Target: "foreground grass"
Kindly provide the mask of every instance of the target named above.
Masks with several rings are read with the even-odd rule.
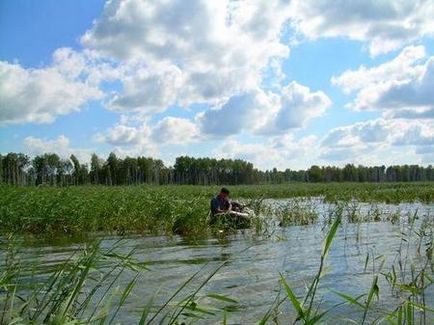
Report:
[[[42,234],[61,233],[74,234],[86,232],[113,232],[121,234],[131,231],[145,233],[162,233],[166,234],[181,233],[193,235],[206,233],[209,229],[208,222],[209,200],[220,188],[216,186],[144,186],[116,187],[90,186],[61,188],[49,187],[20,187],[0,186],[0,234],[15,233],[25,233]],[[434,202],[434,187],[432,183],[385,183],[381,184],[363,183],[333,183],[329,184],[299,184],[231,186],[231,193],[233,198],[243,198],[259,214],[261,199],[268,198],[320,197],[329,202],[348,201],[398,203],[419,201],[425,203]]]
[[[128,323],[148,324],[186,324],[199,323],[203,320],[221,321],[227,325],[232,313],[243,307],[241,303],[231,297],[207,291],[207,286],[213,278],[231,259],[225,261],[209,270],[203,266],[190,276],[162,302],[156,303],[158,292],[151,296],[138,298],[143,300],[143,307],[132,315],[127,302],[137,298],[133,291],[142,273],[149,272],[146,262],[134,260],[134,250],[124,253],[120,241],[107,249],[96,243],[88,245],[52,270],[41,274],[42,266],[30,266],[20,261],[19,248],[12,237],[0,240],[6,258],[0,270],[0,324],[11,324],[86,324],[90,323],[109,324],[127,323],[122,317],[128,316]],[[330,323],[381,324],[432,324],[433,307],[427,302],[433,282],[433,222],[425,216],[420,225],[416,227],[417,213],[403,229],[402,243],[390,268],[385,269],[383,257],[367,255],[364,270],[372,275],[372,282],[369,290],[354,296],[328,288],[331,292],[341,298],[342,302],[324,309],[323,299],[319,294],[322,277],[328,272],[325,262],[329,253],[333,248],[333,241],[342,221],[342,215],[338,209],[324,236],[322,249],[317,271],[306,285],[305,293],[297,295],[283,275],[276,275],[276,280],[281,286],[272,305],[262,318],[258,320],[258,324],[315,324],[326,321]],[[394,306],[386,308],[381,304],[382,291],[392,290],[397,299]],[[348,313],[351,319],[336,313],[336,309],[345,304],[356,311]],[[384,277],[388,286],[380,287],[379,277]],[[340,319],[327,318],[333,314]],[[372,263],[372,270],[367,266]],[[409,254],[410,249],[416,251]]]

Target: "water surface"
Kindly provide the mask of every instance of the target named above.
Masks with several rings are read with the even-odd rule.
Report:
[[[198,303],[215,310],[215,316],[207,315],[199,324],[220,324],[224,314],[219,308],[224,306],[229,307],[228,324],[254,324],[266,314],[281,289],[279,279],[281,273],[298,295],[302,296],[318,269],[323,243],[328,227],[325,219],[335,207],[315,199],[303,204],[313,204],[320,217],[318,223],[302,226],[274,227],[261,235],[248,230],[221,234],[198,240],[176,236],[143,236],[133,235],[120,238],[116,236],[102,236],[101,247],[107,248],[120,244],[119,252],[127,253],[134,249],[133,259],[147,262],[148,271],[142,272],[134,289],[121,310],[118,321],[124,323],[136,323],[145,304],[158,291],[154,305],[161,305],[194,273],[200,271],[199,275],[174,300],[179,301],[200,286],[207,276],[224,263],[220,270],[213,276],[198,294]],[[423,256],[418,256],[416,250],[418,243],[417,235],[411,232],[411,218],[416,212],[419,217],[412,228],[416,229],[434,216],[434,206],[415,203],[397,205],[375,204],[356,204],[357,214],[368,215],[378,208],[383,216],[392,213],[400,213],[400,221],[394,224],[388,221],[353,223],[345,222],[340,226],[327,259],[323,278],[320,283],[318,296],[322,302],[320,308],[324,310],[344,301],[332,291],[338,291],[354,296],[364,294],[369,291],[374,274],[387,271],[401,259],[407,261],[407,270],[412,263],[418,267],[423,261]],[[73,252],[82,247],[84,243],[73,243],[53,246],[39,243],[39,245],[23,246],[20,253],[22,263],[35,266],[36,273],[49,273],[59,264],[68,259]],[[380,298],[370,316],[372,320],[381,316],[381,311],[393,309],[401,300],[393,293],[389,284],[380,276]],[[353,306],[343,305],[333,309],[327,316],[328,322],[345,323],[347,319],[361,320],[362,312]],[[294,320],[295,314],[286,301],[275,316],[284,324]],[[208,293],[218,293],[238,300],[237,304],[220,302],[204,296]],[[133,273],[126,270],[118,280],[117,284],[121,288],[131,280]],[[426,293],[427,305],[434,307],[434,290],[430,287]],[[283,204],[287,201],[275,201],[275,204]]]

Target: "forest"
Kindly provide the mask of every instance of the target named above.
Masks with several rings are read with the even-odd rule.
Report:
[[[186,156],[177,157],[174,166],[165,166],[162,160],[146,157],[132,157],[118,158],[115,153],[111,153],[105,160],[95,154],[91,156],[90,164],[81,162],[72,154],[69,159],[65,159],[54,153],[47,153],[31,157],[22,153],[10,153],[0,156],[0,183],[12,185],[26,185],[30,186],[39,185],[65,186],[76,185],[131,185],[146,184],[213,185],[228,184],[232,185],[255,184],[280,184],[290,182],[304,182],[308,183],[331,182],[403,182],[434,181],[434,170],[432,164],[426,167],[417,165],[374,166],[368,167],[360,165],[348,164],[343,167],[329,166],[312,166],[306,170],[292,170],[288,168],[283,171],[275,169],[263,171],[256,169],[252,163],[238,159],[195,158]]]

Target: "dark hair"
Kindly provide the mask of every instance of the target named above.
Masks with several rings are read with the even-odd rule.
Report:
[[[229,190],[227,188],[223,187],[224,188],[221,188],[220,192],[223,193],[227,194],[228,196],[229,194]]]

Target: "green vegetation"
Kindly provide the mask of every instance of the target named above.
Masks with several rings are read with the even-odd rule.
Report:
[[[86,246],[68,259],[58,264],[47,273],[43,265],[27,265],[20,258],[19,244],[12,237],[1,240],[5,260],[0,275],[0,324],[40,323],[57,324],[76,324],[93,323],[108,324],[132,322],[140,324],[191,324],[206,319],[230,323],[231,314],[243,309],[242,303],[232,297],[209,291],[208,285],[216,274],[228,263],[230,259],[206,269],[207,263],[191,275],[186,275],[186,280],[175,290],[161,299],[159,292],[149,297],[140,297],[143,306],[132,314],[127,308],[127,303],[138,298],[135,288],[144,274],[150,272],[147,263],[134,259],[134,248],[126,252],[120,240],[109,248],[102,248],[98,242]],[[360,324],[431,324],[434,312],[427,297],[434,282],[432,277],[433,223],[429,217],[424,217],[417,227],[418,214],[414,214],[403,229],[400,247],[392,264],[386,268],[384,256],[367,253],[364,270],[373,277],[368,291],[355,296],[328,288],[341,302],[324,308],[323,296],[319,292],[322,278],[327,274],[326,258],[333,249],[333,242],[342,222],[342,210],[336,209],[333,213],[333,220],[325,234],[317,272],[313,274],[303,293],[296,292],[284,275],[280,274],[280,287],[274,301],[258,324],[285,324],[292,323],[315,324],[325,321],[332,323],[350,322]],[[395,298],[393,306],[386,308],[381,302],[382,292],[392,290]],[[343,306],[353,309],[348,315],[340,315],[338,309]],[[128,314],[128,321],[121,317]]]
[[[0,191],[0,324],[44,323],[53,324],[79,324],[90,323],[111,324],[132,322],[143,324],[188,324],[207,319],[229,324],[233,314],[245,308],[243,302],[209,289],[210,282],[232,258],[205,263],[194,274],[186,274],[185,281],[178,284],[178,289],[139,298],[143,305],[132,313],[126,307],[138,299],[136,290],[141,278],[153,270],[146,261],[138,260],[134,248],[124,248],[121,241],[107,247],[93,240],[93,234],[124,234],[133,233],[174,235],[181,234],[194,237],[225,236],[219,233],[224,225],[208,226],[209,199],[218,192],[219,186],[160,185],[120,186],[77,186],[61,187],[45,186],[31,187],[2,185]],[[285,271],[275,276],[278,289],[270,287],[270,294],[276,297],[267,312],[258,319],[259,324],[315,323],[349,321],[354,323],[429,324],[433,321],[432,290],[434,265],[432,260],[434,227],[430,214],[402,213],[382,209],[382,203],[422,202],[431,204],[434,200],[434,188],[431,183],[305,183],[251,186],[247,185],[230,186],[231,196],[246,203],[254,213],[250,233],[275,241],[286,240],[274,232],[280,226],[320,224],[324,232],[324,242],[316,271],[311,273],[304,290],[290,281]],[[368,290],[357,295],[322,287],[322,280],[332,266],[326,258],[333,249],[333,241],[340,229],[352,223],[368,222],[387,221],[397,225],[401,243],[394,258],[387,263],[382,252],[367,250],[363,271],[372,277]],[[21,260],[22,253],[21,246],[28,238],[27,234],[57,238],[89,234],[85,244],[64,261],[46,264]],[[384,307],[381,300],[384,291],[393,293],[393,306]],[[324,301],[324,289],[342,302],[331,305]],[[351,320],[339,318],[339,310],[343,307],[351,310]],[[318,205],[328,206],[327,210],[319,212]],[[274,199],[292,198],[284,202]]]
[[[0,186],[0,233],[28,233],[49,235],[53,233],[74,234],[86,232],[110,232],[120,234],[131,232],[165,234],[181,233],[196,236],[210,231],[208,223],[209,199],[218,192],[218,186],[135,186],[115,187],[93,186],[65,187],[22,187]],[[269,214],[277,216],[284,225],[312,223],[316,221],[314,203],[295,201],[270,207],[263,200],[273,198],[297,198],[319,197],[328,202],[378,202],[394,203],[419,201],[429,203],[434,201],[434,187],[429,183],[387,183],[379,184],[361,183],[293,184],[244,186],[234,186],[230,187],[232,197],[243,200],[258,216],[266,209]],[[375,210],[371,214],[375,218]],[[350,205],[344,209],[351,209]]]
[[[21,153],[11,153],[4,155],[0,155],[0,184],[19,185],[54,185],[59,186],[82,185],[131,185],[148,184],[209,185],[228,184],[232,185],[249,184],[279,184],[293,182],[317,183],[322,182],[371,182],[375,183],[392,182],[417,182],[434,181],[434,166],[405,165],[399,166],[376,166],[370,167],[359,165],[348,164],[342,168],[333,166],[312,166],[306,170],[292,170],[288,168],[282,171],[276,169],[261,171],[254,167],[252,163],[238,159],[228,159],[196,158],[184,156],[176,158],[174,166],[165,166],[162,160],[146,157],[127,157],[123,159],[117,157],[114,153],[110,153],[105,161],[93,153],[89,165],[80,161],[72,154],[69,159],[64,159],[53,153],[46,153],[33,158]]]
[[[23,265],[18,256],[17,247],[12,237],[5,242],[6,261],[0,275],[0,324],[87,324],[91,323],[110,324],[118,320],[120,310],[131,296],[139,278],[144,272],[148,272],[146,264],[133,259],[133,250],[126,254],[122,254],[122,246],[119,242],[109,249],[101,248],[98,242],[86,246],[77,256],[73,255],[63,263],[58,264],[48,275],[44,273],[43,265]],[[210,310],[201,309],[197,302],[196,295],[200,290],[224,264],[211,273],[193,292],[188,294],[173,305],[169,304],[183,293],[183,289],[195,279],[200,272],[193,274],[162,306],[154,307],[152,297],[144,305],[135,322],[139,324],[148,324],[161,318],[166,319],[166,324],[179,324],[178,319],[187,317],[194,318],[196,312],[211,315],[216,315]],[[205,296],[219,302],[237,302],[227,297],[211,293]]]

